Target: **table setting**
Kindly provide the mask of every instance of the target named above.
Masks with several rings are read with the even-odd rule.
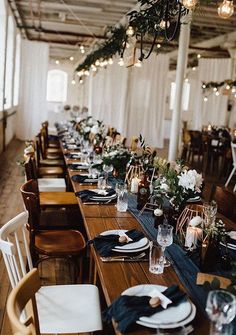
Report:
[[[173,305],[163,309],[160,305],[156,306],[157,311],[148,303],[151,298],[160,298],[160,292],[168,299],[168,291],[172,289],[171,285],[162,286],[151,284],[144,284],[136,286],[131,286],[110,303],[105,319],[109,321],[114,320],[119,324],[117,329],[125,333],[133,330],[134,324],[156,330],[157,334],[164,333],[187,334],[193,330],[192,322],[195,318],[197,308],[204,316],[209,315],[209,309],[206,310],[208,298],[208,293],[203,285],[197,285],[197,276],[199,272],[203,272],[226,276],[229,272],[221,267],[221,260],[226,264],[229,260],[225,261],[229,249],[230,260],[236,249],[236,231],[227,231],[217,217],[217,204],[212,203],[202,203],[201,198],[202,176],[195,171],[187,168],[178,162],[168,162],[159,158],[154,158],[152,169],[146,172],[150,190],[150,200],[155,205],[156,213],[162,212],[162,220],[155,220],[159,222],[154,226],[155,217],[152,210],[137,209],[137,195],[139,191],[140,175],[135,174],[139,169],[134,169],[134,175],[126,183],[121,179],[117,178],[116,167],[124,160],[131,156],[126,151],[116,147],[113,154],[112,147],[105,151],[105,158],[100,165],[103,175],[96,175],[91,173],[92,158],[73,151],[67,152],[67,158],[80,160],[67,165],[70,171],[89,170],[71,176],[72,182],[82,185],[94,185],[98,184],[97,188],[86,189],[76,192],[76,196],[80,198],[83,204],[96,205],[116,204],[116,210],[120,212],[129,211],[141,226],[144,231],[145,235],[136,229],[135,231],[123,229],[105,229],[88,242],[94,246],[102,265],[107,266],[112,262],[129,263],[136,263],[148,262],[147,271],[158,281],[158,276],[163,279],[172,267],[185,289],[185,294],[177,288],[178,294],[182,297],[175,307],[175,299],[172,300]],[[138,305],[135,298],[146,298],[147,310],[151,310],[151,314],[145,315],[143,307]],[[120,312],[119,307],[126,303],[124,297],[128,296],[126,310],[130,311],[129,316],[135,315],[133,320]],[[147,156],[138,160],[138,166],[143,168],[147,162]],[[216,249],[222,247],[222,254],[213,253]],[[231,322],[232,317],[222,321],[226,324]],[[129,302],[129,298],[133,298],[134,306]],[[127,321],[125,328],[121,325]],[[233,334],[232,329],[228,334]],[[145,157],[145,163],[141,162]],[[191,295],[191,300],[187,297]],[[227,334],[223,332],[218,334]]]

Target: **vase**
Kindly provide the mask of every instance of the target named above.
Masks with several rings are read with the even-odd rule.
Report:
[[[203,272],[214,271],[217,263],[220,261],[220,256],[219,245],[218,241],[214,238],[209,238],[208,240],[203,243],[202,244],[200,254],[200,265],[201,269]]]

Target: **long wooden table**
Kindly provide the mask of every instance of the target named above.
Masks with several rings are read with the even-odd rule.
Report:
[[[91,247],[91,252],[101,284],[107,305],[109,305],[126,289],[133,286],[141,284],[154,284],[168,286],[175,284],[179,285],[182,290],[186,291],[172,267],[165,268],[164,273],[160,275],[151,274],[148,269],[148,262],[102,262],[99,256],[93,247]],[[114,229],[128,229],[136,228],[140,230],[143,230],[138,221],[129,212],[121,213],[117,211],[114,204],[102,205],[85,205],[78,197],[78,202],[84,221],[84,225],[87,233],[88,239],[92,239],[103,231]],[[193,334],[207,335],[209,332],[209,323],[198,310],[196,317],[192,323],[194,330]],[[132,335],[138,335],[153,334],[153,329],[140,326],[135,326]],[[72,185],[75,192],[85,189],[95,188],[95,186],[81,185],[78,183],[72,181]],[[80,173],[77,171],[68,170],[69,176],[71,176]],[[68,164],[77,161],[64,158]],[[116,333],[119,334],[119,332],[115,329]]]

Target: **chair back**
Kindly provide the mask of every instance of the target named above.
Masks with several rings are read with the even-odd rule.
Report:
[[[41,286],[39,277],[37,269],[32,269],[29,273],[24,276],[15,287],[10,294],[7,301],[7,312],[10,322],[13,333],[13,335],[40,335],[39,321],[35,295]]]
[[[28,181],[29,180],[33,179],[37,180],[37,172],[35,160],[31,157],[28,157],[24,165],[25,169],[26,180]]]
[[[30,235],[34,234],[34,233],[38,228],[40,224],[40,211],[41,213],[40,204],[39,193],[37,180],[35,180],[31,179],[22,185],[20,189],[23,200],[25,207],[29,214],[29,218],[28,220]]]
[[[36,165],[38,166],[40,165],[40,161],[42,158],[41,149],[40,140],[40,136],[36,136],[35,139],[35,155]]]
[[[0,248],[2,252],[4,261],[12,288],[14,288],[21,279],[26,275],[27,271],[27,266],[30,270],[33,268],[32,261],[28,244],[27,238],[28,234],[27,231],[26,226],[28,219],[28,212],[22,212],[2,226],[0,230]]]
[[[218,208],[218,212],[233,221],[236,222],[236,194],[223,187],[217,186],[216,186],[213,190],[211,198],[212,199],[216,201]]]
[[[202,150],[202,135],[201,131],[191,130],[189,131],[190,139],[190,147],[197,150]]]
[[[231,148],[232,154],[233,164],[235,168],[236,166],[236,143],[231,142]]]

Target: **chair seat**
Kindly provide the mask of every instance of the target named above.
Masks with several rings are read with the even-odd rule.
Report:
[[[40,231],[36,233],[35,238],[35,248],[42,254],[50,256],[58,257],[67,255],[76,255],[87,246],[83,236],[79,231],[75,230],[43,230],[45,231]]]
[[[64,171],[62,167],[57,167],[53,166],[55,167],[39,167],[38,169],[38,173],[40,177],[43,176],[48,176],[46,175],[54,176],[63,175],[64,173]]]
[[[47,159],[52,160],[59,160],[60,159],[61,160],[63,155],[61,154],[55,154],[47,153]]]
[[[48,148],[47,149],[47,153],[50,154],[48,153],[53,154],[58,154],[62,153],[61,149],[57,147],[50,147]]]
[[[66,190],[66,184],[64,178],[40,178],[38,179],[38,183],[39,191],[42,192],[65,192]]]
[[[74,205],[78,205],[78,202],[76,197],[74,193],[72,192],[40,192],[40,205],[43,206],[49,206],[47,205],[55,206]]]
[[[43,166],[64,166],[64,161],[60,159],[42,159],[44,160],[40,160],[40,165]]]
[[[98,330],[102,330],[101,313],[99,301],[99,293],[97,287],[93,285],[85,285],[61,285],[45,286],[41,287],[36,296],[40,328],[41,333],[49,334],[56,333],[58,334],[63,333],[75,333],[92,332]]]

